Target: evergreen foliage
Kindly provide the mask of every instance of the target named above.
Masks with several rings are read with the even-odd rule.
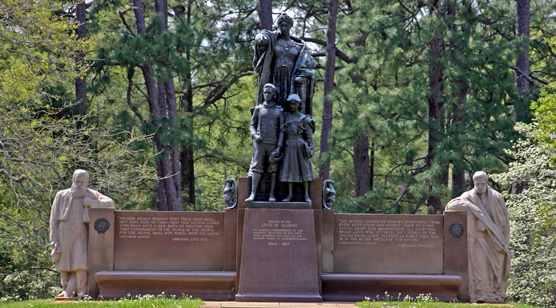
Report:
[[[504,152],[518,136],[513,129],[513,105],[516,101],[513,70],[515,39],[507,32],[515,27],[515,8],[513,2],[503,0],[492,2],[445,1],[436,11],[430,2],[414,1],[369,1],[354,2],[354,12],[338,22],[341,26],[339,43],[353,61],[340,70],[336,95],[338,110],[335,117],[343,124],[335,126],[332,143],[336,151],[333,160],[339,162],[331,177],[338,179],[338,210],[344,211],[402,213],[425,212],[420,207],[429,204],[427,200],[434,195],[440,196],[442,205],[472,187],[470,177],[477,169],[495,173],[504,171],[512,158]],[[355,180],[349,163],[355,136],[368,135],[373,169],[371,173],[373,188],[364,196],[354,199],[352,189]],[[430,97],[436,90],[431,88],[429,73],[431,63],[440,65],[442,73],[441,86],[438,93],[441,102],[440,119],[435,123],[430,117]],[[533,61],[538,78],[553,78],[545,73],[553,62]],[[545,54],[551,50],[542,45],[542,39],[534,38],[534,58]],[[454,174],[464,176],[464,186],[450,193],[449,187],[455,182]],[[440,57],[430,51],[431,42],[440,34]],[[531,22],[539,23],[540,16],[547,16],[544,9],[536,13]],[[431,152],[426,149],[431,140],[431,126],[436,140]],[[535,99],[535,89],[527,99]],[[434,153],[431,165],[426,163]]]

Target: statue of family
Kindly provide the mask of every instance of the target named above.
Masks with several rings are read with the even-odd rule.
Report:
[[[293,196],[293,183],[304,183],[304,202],[311,202],[308,190],[308,182],[315,180],[310,159],[314,151],[313,140],[312,136],[315,128],[315,121],[309,116],[299,112],[301,100],[297,94],[290,94],[287,99],[287,108],[285,113],[275,102],[278,91],[277,87],[272,84],[265,84],[263,93],[264,99],[263,104],[255,106],[250,125],[250,132],[253,139],[253,149],[252,160],[249,173],[252,177],[252,191],[246,201],[250,202],[255,200],[257,189],[263,173],[269,173],[271,186],[270,191],[269,202],[276,202],[274,191],[276,184],[276,176],[279,171],[279,181],[288,183],[288,196],[282,201],[289,202]]]
[[[315,122],[311,117],[315,78],[314,77],[316,64],[306,44],[300,39],[290,35],[290,30],[293,25],[293,19],[283,12],[276,20],[277,31],[264,30],[255,36],[254,66],[259,78],[258,82],[257,105],[253,110],[250,131],[253,141],[253,154],[249,173],[252,177],[252,187],[250,196],[245,200],[249,202],[254,201],[260,181],[263,173],[268,173],[270,178],[270,194],[268,202],[276,202],[275,191],[277,176],[279,181],[288,184],[288,196],[282,201],[289,202],[293,196],[293,183],[303,183],[305,203],[311,201],[308,191],[308,182],[313,181],[314,177],[310,159],[314,151],[313,140],[312,136],[315,129]]]

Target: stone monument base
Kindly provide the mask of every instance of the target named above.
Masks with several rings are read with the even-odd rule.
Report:
[[[256,201],[252,202],[248,202],[247,204],[247,208],[258,209],[312,209],[312,204],[309,202],[269,202],[259,201]]]
[[[469,301],[469,291],[467,239],[467,212],[447,211],[442,215],[337,214],[332,211],[322,211],[321,179],[314,180],[312,209],[276,208],[298,206],[281,202],[272,203],[255,201],[251,204],[274,208],[251,208],[247,202],[247,178],[239,178],[238,208],[219,212],[161,212],[115,211],[111,209],[91,209],[89,231],[89,295],[94,298],[116,299],[133,295],[160,295],[163,291],[166,296],[186,294],[206,300],[267,301],[293,302],[356,301],[388,297],[393,300],[427,294],[442,301]],[[98,230],[93,227],[98,219],[106,219],[109,223],[108,230]]]
[[[182,272],[178,271],[103,271],[96,273],[95,278],[100,288],[100,293],[99,297],[105,299],[115,299],[148,294],[158,295],[163,293],[167,296],[174,296],[179,297],[187,295],[206,300],[219,300],[228,301],[234,299],[234,290],[235,272],[219,272],[197,271]]]
[[[332,273],[328,274],[322,274],[322,289],[324,301],[364,301],[365,297],[369,297],[373,300],[402,300],[407,296],[414,298],[420,295],[425,295],[430,294],[436,299],[447,302],[457,301],[457,292],[462,282],[462,277],[454,275],[415,275],[393,274],[343,274]]]
[[[246,293],[236,295],[235,301],[240,302],[322,302],[322,298],[320,295],[311,293],[312,294],[302,293],[265,293],[267,294],[255,293],[250,294]]]
[[[301,209],[249,209],[245,209],[245,217],[241,266],[239,272],[239,286],[235,301],[264,301],[319,302],[323,300],[320,294],[315,227],[313,210]]]

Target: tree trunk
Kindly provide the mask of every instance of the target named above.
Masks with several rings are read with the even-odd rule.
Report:
[[[329,0],[328,11],[327,41],[326,50],[326,60],[324,88],[324,99],[322,115],[322,121],[320,147],[319,159],[323,159],[330,151],[330,147],[328,141],[330,132],[332,125],[332,111],[333,103],[330,98],[330,95],[334,87],[335,60],[336,54],[335,42],[337,7],[337,0]],[[328,179],[330,172],[330,165],[329,158],[326,159],[319,168],[319,177],[323,179]]]
[[[156,207],[157,211],[168,211],[168,204],[166,198],[166,193],[164,187],[164,183],[163,178],[164,176],[162,172],[162,163],[159,159],[156,163],[157,174],[158,180],[157,178],[156,195]]]
[[[358,136],[354,144],[354,155],[353,159],[354,167],[354,175],[355,197],[359,197],[364,195],[369,191],[370,187],[370,179],[369,156],[369,140],[367,136]]]
[[[427,170],[431,168],[436,154],[436,148],[441,141],[441,131],[442,127],[441,122],[442,116],[441,112],[443,103],[442,100],[443,87],[442,46],[442,34],[440,30],[436,28],[435,35],[429,45],[430,50],[429,69],[429,86],[430,94],[428,98],[429,104],[429,125],[428,148],[428,153],[426,161]],[[440,196],[432,193],[428,198],[428,205],[432,207],[436,213],[441,211],[442,206]],[[439,16],[440,6],[440,1],[436,1],[430,11]],[[439,185],[438,181],[433,178],[431,185]]]
[[[466,189],[465,184],[465,171],[463,170],[458,170],[454,167],[452,171],[452,191],[451,193],[452,199],[455,198],[459,197]]]
[[[76,78],[75,82],[76,102],[76,114],[78,118],[76,122],[76,127],[80,128],[84,126],[84,123],[82,117],[86,114],[87,110],[86,82],[85,76]],[[85,1],[77,3],[76,10],[76,21],[78,24],[76,31],[77,39],[82,40],[86,38],[86,5]],[[81,72],[84,65],[84,61],[85,53],[81,52],[76,55],[76,66]]]
[[[164,145],[164,151],[169,156],[163,158],[164,171],[166,175],[165,182],[165,188],[169,210],[176,211],[183,211],[181,191],[181,172],[179,164],[179,146],[174,140],[172,144]],[[169,119],[167,127],[170,133],[175,133],[177,120],[177,109],[175,97],[175,90],[171,72],[168,70],[167,76],[161,76],[161,81],[159,81],[159,105],[163,117]],[[160,24],[159,35],[168,31],[168,21],[167,0],[155,0],[155,10],[157,15],[160,20]],[[159,70],[162,71],[166,66],[167,58],[160,56],[158,62]]]
[[[260,28],[261,30],[265,29],[268,30],[272,30],[272,0],[259,0],[259,10]]]
[[[467,101],[467,97],[469,90],[469,83],[464,74],[460,73],[459,75],[454,77],[453,84],[458,86],[454,88],[452,95],[452,115],[448,131],[455,135],[448,136],[453,140],[454,147],[453,151],[458,151],[463,158],[465,145],[461,137],[466,134],[466,127],[467,119],[464,108]],[[452,165],[452,189],[451,194],[452,198],[459,197],[465,190],[465,166],[462,159],[460,160],[456,159],[451,161]],[[452,57],[451,61],[454,66],[460,66],[460,71],[467,72],[467,68],[458,57],[464,54],[464,48],[457,39],[452,39],[450,43],[453,49],[451,52]],[[447,3],[447,13],[455,17],[457,14],[457,2],[452,0]],[[451,22],[449,30],[453,33],[459,31],[460,27],[462,33],[468,32],[466,23],[458,26]],[[463,5],[460,9],[464,10],[466,9]],[[451,20],[455,21],[456,17]],[[451,35],[452,38],[457,36]],[[461,12],[464,14],[467,12]]]
[[[185,200],[191,208],[191,210],[195,210],[195,183],[194,160],[194,146],[187,144],[182,146],[180,155],[181,165],[182,187],[182,191],[184,188],[188,192],[187,197]],[[185,101],[186,105],[184,109],[186,111],[185,115],[190,119],[186,123],[185,132],[191,141],[193,138],[193,101],[192,78],[190,67],[190,50],[188,44],[185,51],[186,55],[187,66],[186,77],[186,94]],[[190,26],[191,16],[191,1],[187,8],[186,22],[188,27]]]
[[[186,201],[192,208],[194,211],[195,201],[195,193],[194,170],[193,147],[188,145],[182,147],[181,156],[181,170],[183,177],[182,188],[188,190],[188,195]]]
[[[518,99],[516,101],[514,105],[514,122],[530,122],[531,118],[531,114],[529,110],[529,102],[528,98],[529,90],[529,82],[527,78],[529,75],[529,54],[528,50],[530,31],[530,0],[516,0],[516,20],[517,38],[518,44],[516,52],[516,65],[517,69],[515,73],[516,79],[516,90]]]
[[[157,174],[158,178],[156,191],[157,195],[157,210],[163,210],[176,211],[183,210],[181,199],[181,184],[179,168],[179,153],[176,153],[176,145],[171,145],[163,144],[159,135],[161,130],[174,130],[177,114],[175,102],[175,93],[171,76],[166,76],[165,80],[159,81],[157,86],[152,66],[148,61],[139,66],[142,70],[147,92],[147,100],[149,105],[149,109],[153,119],[152,124],[156,127],[162,126],[158,121],[164,118],[168,118],[170,123],[162,129],[158,129],[154,137],[154,141],[159,154],[157,158]],[[146,35],[146,29],[141,0],[134,0],[137,34],[142,35]],[[160,19],[161,25],[160,33],[167,30],[167,8],[166,1],[162,0],[156,0],[155,5],[157,15]],[[158,65],[164,65],[164,59],[158,58]]]
[[[370,159],[370,167],[369,186],[369,190],[373,190],[374,188],[374,175],[375,155],[375,147],[374,138],[371,143],[371,147],[370,152],[371,152]]]
[[[460,150],[466,145],[459,143],[459,136],[465,135],[465,124],[467,121],[463,107],[466,104],[467,96],[469,89],[469,84],[467,80],[459,80],[455,82],[458,86],[458,92],[453,93],[453,115],[451,124],[455,127],[450,131],[455,131],[457,135],[455,136],[456,140],[456,145]],[[452,190],[451,195],[453,199],[461,195],[465,190],[465,168],[460,162],[452,162]]]

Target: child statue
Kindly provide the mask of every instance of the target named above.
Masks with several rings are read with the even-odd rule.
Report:
[[[251,194],[246,200],[246,202],[251,202],[255,200],[257,189],[262,175],[266,170],[270,175],[271,188],[268,202],[275,202],[274,190],[276,182],[276,174],[278,167],[276,157],[280,155],[283,139],[283,133],[280,129],[284,121],[284,113],[282,109],[274,103],[277,94],[277,90],[275,86],[267,83],[264,87],[264,103],[255,107],[250,126],[250,132],[253,139],[253,149],[252,160],[249,174],[252,175],[252,187]]]
[[[282,166],[280,171],[279,180],[288,183],[288,196],[282,201],[288,202],[292,199],[293,193],[293,183],[303,183],[304,187],[304,198],[305,202],[311,202],[308,192],[308,182],[315,180],[310,159],[313,155],[314,150],[313,143],[313,132],[315,128],[315,122],[310,116],[300,113],[299,110],[301,99],[297,94],[290,94],[287,99],[288,112],[285,112],[285,121],[280,130],[284,132],[285,140]]]

